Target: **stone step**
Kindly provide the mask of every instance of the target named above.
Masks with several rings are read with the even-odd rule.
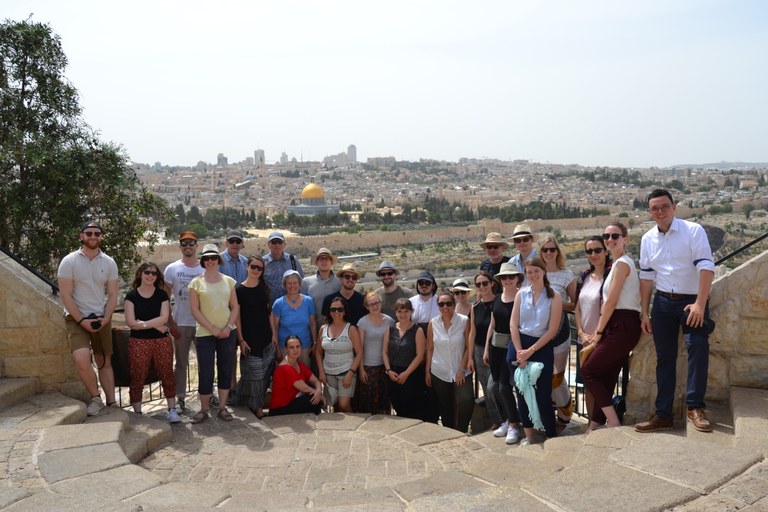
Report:
[[[32,396],[25,401],[6,410],[0,412],[0,429],[23,428],[33,428],[42,429],[57,425],[82,423],[86,418],[85,404],[81,401],[70,398],[58,393],[45,393]]]
[[[764,441],[768,427],[768,390],[738,387],[730,387],[730,404],[733,416],[736,441],[736,446],[754,450],[762,453],[764,457],[768,457],[768,447]]]
[[[35,394],[36,390],[37,382],[35,378],[2,378],[0,381],[0,411],[4,411],[26,400],[30,397]]]
[[[172,437],[172,431],[170,425],[165,421],[164,410],[160,413],[148,411],[143,416],[115,407],[106,407],[97,416],[89,417],[85,424],[117,422],[122,423],[122,431],[118,442],[124,453],[131,463],[135,464],[152,452],[171,441]]]

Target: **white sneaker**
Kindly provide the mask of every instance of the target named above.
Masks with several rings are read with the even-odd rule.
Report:
[[[88,405],[86,409],[87,416],[96,416],[105,406],[105,405],[100,397],[93,397]]]
[[[495,438],[496,437],[503,437],[507,435],[509,428],[509,423],[508,421],[504,421],[499,428],[495,430],[493,434]]]
[[[167,421],[170,423],[177,423],[181,422],[181,419],[177,412],[175,408],[169,410],[167,416]]]
[[[516,444],[519,440],[519,433],[517,427],[510,427],[506,435],[505,443],[509,445]]]

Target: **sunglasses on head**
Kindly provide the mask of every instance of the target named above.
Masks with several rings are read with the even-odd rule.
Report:
[[[624,235],[617,233],[604,233],[602,236],[603,240],[610,240],[608,239],[617,240]]]
[[[329,310],[332,313],[343,313],[345,310],[345,308],[343,307],[330,307]]]
[[[179,244],[182,247],[192,247],[197,245],[197,241],[180,241]]]
[[[515,238],[512,240],[516,243],[525,243],[531,241],[532,238],[529,236],[525,236],[521,237]]]
[[[208,256],[203,256],[201,257],[201,261],[206,262],[214,260],[217,261],[219,257],[214,255],[215,256],[210,256],[210,255]]]
[[[547,247],[545,248],[541,248],[541,252],[544,253],[555,253],[558,251],[557,248],[552,247],[552,248]]]
[[[83,234],[87,237],[101,237],[102,235],[103,234],[99,231],[84,231]]]
[[[243,242],[244,241],[238,238],[231,238],[227,240],[228,243],[232,245],[233,244],[242,244]]]
[[[585,249],[585,251],[587,255],[598,254],[598,255],[602,253],[604,250],[603,248],[599,247],[597,248],[589,249]]]
[[[153,276],[158,276],[160,272],[146,269],[142,271],[144,275]]]
[[[253,264],[249,264],[249,268],[254,270],[263,271],[265,266]]]
[[[490,283],[490,281],[486,280],[482,281],[480,281],[475,283],[475,286],[478,288],[488,286]]]
[[[450,307],[454,305],[454,302],[449,301],[447,302],[439,302],[437,303],[438,307],[442,308],[445,307]]]
[[[394,272],[390,271],[386,272],[380,272],[379,275],[381,277],[386,277],[393,276],[394,274]]]

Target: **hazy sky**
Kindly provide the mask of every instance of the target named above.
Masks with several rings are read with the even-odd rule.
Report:
[[[65,74],[79,90],[87,122],[109,140],[123,144],[133,161],[185,165],[214,161],[221,151],[234,163],[263,148],[270,163],[284,151],[291,157],[318,160],[356,144],[359,158],[393,155],[399,159],[481,157],[590,165],[642,166],[721,161],[768,161],[768,1],[688,0],[384,1],[167,1],[3,0],[0,17],[47,22],[59,34],[70,63]]]

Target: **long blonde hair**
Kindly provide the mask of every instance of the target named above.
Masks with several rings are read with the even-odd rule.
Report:
[[[557,254],[555,262],[558,269],[563,271],[566,267],[566,263],[565,256],[561,247],[554,236],[549,233],[547,233],[541,236],[539,246],[539,256],[542,257],[541,247],[550,242],[554,245],[557,250]]]

